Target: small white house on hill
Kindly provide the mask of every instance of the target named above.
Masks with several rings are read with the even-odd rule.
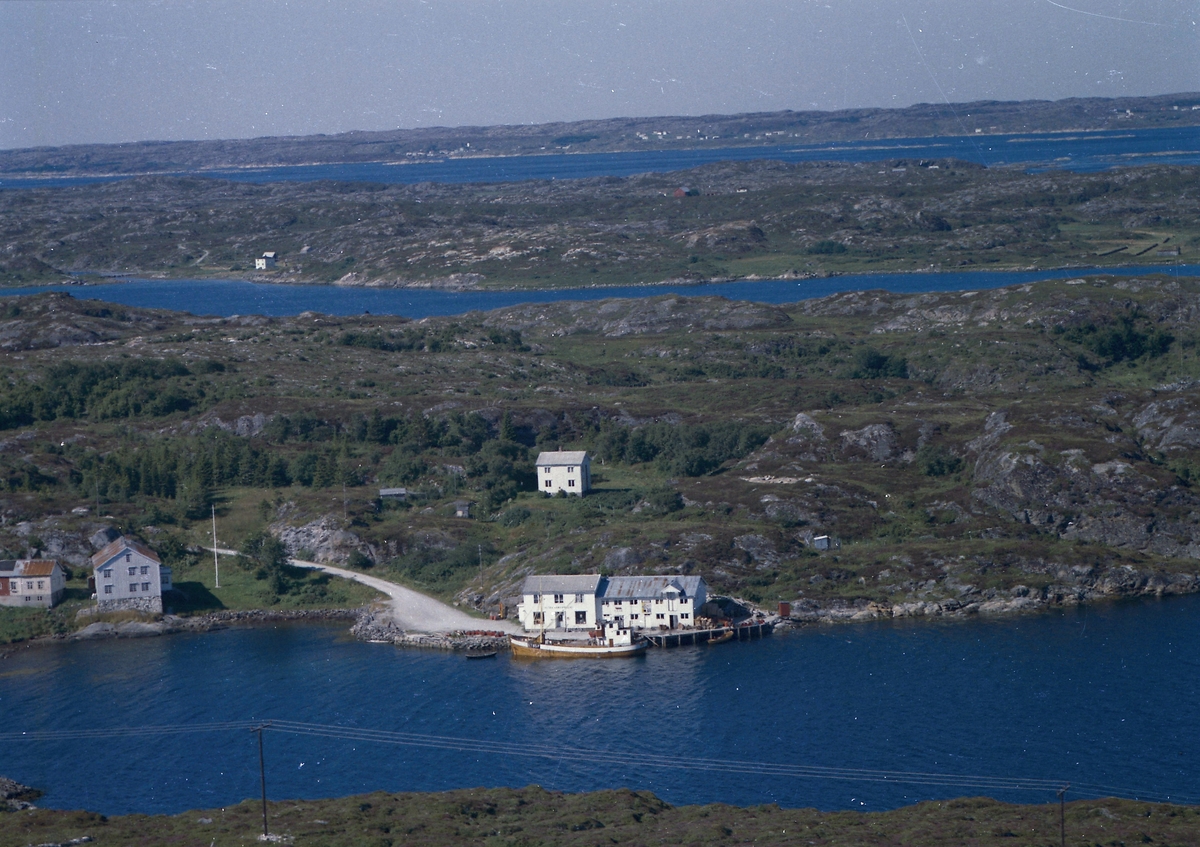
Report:
[[[97,605],[101,611],[118,611],[131,610],[150,613],[162,613],[162,592],[172,590],[171,569],[163,566],[157,554],[145,545],[121,537],[110,543],[90,558],[93,567]]]
[[[582,496],[590,489],[590,458],[586,451],[549,451],[540,453],[536,461],[536,470],[539,491],[553,495],[559,491]]]
[[[269,270],[275,268],[277,261],[276,252],[272,251],[267,251],[259,258],[255,259],[255,270]]]

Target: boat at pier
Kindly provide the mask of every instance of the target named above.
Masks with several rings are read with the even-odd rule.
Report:
[[[601,634],[589,636],[586,640],[552,640],[545,637],[545,632],[529,636],[510,636],[510,643],[513,655],[517,657],[558,658],[609,658],[633,656],[643,653],[649,646],[648,641],[634,635],[631,630],[610,625],[605,627]]]

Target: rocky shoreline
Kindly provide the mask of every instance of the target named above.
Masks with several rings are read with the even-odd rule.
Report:
[[[509,650],[508,636],[499,632],[479,631],[459,631],[448,633],[425,633],[403,630],[387,617],[372,610],[364,610],[350,630],[358,640],[374,643],[389,643],[398,646],[413,647],[461,652],[500,650]]]
[[[133,638],[166,635],[184,632],[210,632],[238,625],[252,625],[283,622],[319,622],[357,620],[364,611],[357,609],[314,609],[310,610],[224,610],[196,616],[183,617],[165,614],[160,621],[95,622],[73,633],[52,637],[56,640],[93,640],[109,638]]]
[[[1033,612],[1127,598],[1175,596],[1200,593],[1200,576],[1189,574],[1148,574],[1121,568],[1097,578],[1089,569],[1065,568],[1057,575],[1062,581],[1037,590],[1018,585],[1010,589],[982,589],[948,579],[943,584],[943,588],[955,590],[959,596],[912,600],[898,603],[882,603],[863,600],[825,605],[802,598],[791,602],[791,615],[783,620],[784,624],[853,622],[903,618],[964,618],[976,615],[1003,615]]]

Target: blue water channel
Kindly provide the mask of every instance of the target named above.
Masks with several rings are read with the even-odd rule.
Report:
[[[497,182],[635,175],[640,173],[677,171],[723,161],[775,160],[791,163],[820,161],[863,162],[954,158],[987,166],[1020,165],[1032,170],[1051,169],[1094,171],[1120,166],[1157,164],[1200,165],[1200,126],[1109,131],[1001,134],[861,140],[831,143],[682,150],[656,150],[604,153],[560,153],[497,157],[457,158],[403,163],[369,162],[247,168],[223,168],[177,172],[177,176],[199,176],[253,183],[329,180],[391,184]],[[123,179],[128,176],[53,176],[19,177],[0,175],[0,188],[27,188],[77,185]]]
[[[355,642],[337,625],[286,625],[127,641],[27,646],[0,662],[0,710],[7,722],[0,740],[0,774],[47,790],[43,805],[115,814],[213,808],[258,795],[258,763],[255,737],[244,729],[159,736],[147,728],[229,721],[275,719],[443,736],[467,741],[453,750],[265,733],[268,794],[275,799],[328,797],[375,790],[410,791],[536,784],[568,792],[625,786],[652,791],[672,803],[778,803],[786,807],[881,810],[922,800],[986,793],[1017,802],[1050,802],[1050,791],[985,792],[973,787],[745,774],[732,767],[706,770],[652,765],[647,757],[663,754],[697,760],[1071,781],[1075,797],[1106,793],[1194,802],[1200,801],[1200,697],[1200,597],[1125,602],[1004,619],[817,626],[756,641],[653,651],[641,658],[603,661],[470,660],[451,654]],[[30,741],[23,732],[97,730],[97,737]],[[474,751],[479,740],[515,745],[504,755]],[[519,755],[533,745],[550,745],[549,757]],[[146,726],[145,734],[118,738],[111,730]],[[593,750],[611,754],[597,764]]]
[[[500,291],[447,291],[424,289],[386,289],[315,285],[275,285],[233,280],[129,280],[104,284],[46,286],[0,289],[0,296],[26,295],[49,291],[65,292],[79,298],[97,299],[135,307],[168,309],[204,315],[296,315],[308,310],[333,315],[378,314],[418,318],[497,309],[528,303],[652,297],[669,294],[685,296],[720,296],[735,300],[782,304],[843,292],[885,289],[897,293],[977,290],[1099,273],[1127,276],[1158,274],[1200,277],[1200,265],[1187,264],[1096,269],[1057,269],[1042,271],[995,271],[862,274],[796,281],[769,280],[690,284]]]

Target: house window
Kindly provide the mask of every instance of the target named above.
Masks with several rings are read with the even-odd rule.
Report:
[[[660,613],[656,613],[656,619],[660,620],[664,619],[664,614]]]
[[[150,583],[148,582],[143,582],[142,585],[142,591],[147,593],[150,589]]]
[[[26,584],[26,589],[28,590],[32,590],[34,586],[33,582],[31,581],[27,581]]]
[[[540,595],[536,593],[532,595],[532,602],[536,604],[540,602]]]
[[[575,480],[570,478],[567,482],[568,487],[574,487],[575,485]]]
[[[105,594],[112,594],[113,587],[110,583],[103,586]]]
[[[546,478],[544,487],[548,488],[552,487],[552,480]]]
[[[131,559],[131,554],[126,552],[125,557],[125,561],[130,563]]]
[[[575,611],[575,624],[587,624],[587,615],[586,611]]]
[[[584,602],[584,594],[580,593],[575,593],[575,602],[580,603]]]
[[[129,589],[130,593],[135,593],[137,590],[137,583],[130,583]]]
[[[25,598],[24,598],[26,602],[31,602],[33,598],[32,599],[32,595],[26,595]]]
[[[143,575],[147,575],[149,571],[149,570],[148,566],[141,566],[140,569],[140,573]]]
[[[564,594],[555,594],[553,602],[557,604],[561,604],[564,603]]]
[[[128,570],[129,575],[135,575],[136,573],[136,566],[130,566]]]
[[[568,467],[567,472],[570,473],[574,473],[576,469],[573,467]]]
[[[631,620],[635,620],[639,619],[639,615],[635,613],[630,615],[631,619]]]
[[[690,617],[689,613],[682,613],[681,616],[682,619],[687,619]]]
[[[541,624],[543,617],[541,612],[533,612],[533,624]]]
[[[38,580],[37,583],[37,588],[40,590],[44,589],[44,580]]]
[[[550,474],[552,469],[548,466],[547,466],[543,468],[544,473],[546,474]]]
[[[105,578],[112,578],[112,568],[106,568],[102,570],[101,575]]]

